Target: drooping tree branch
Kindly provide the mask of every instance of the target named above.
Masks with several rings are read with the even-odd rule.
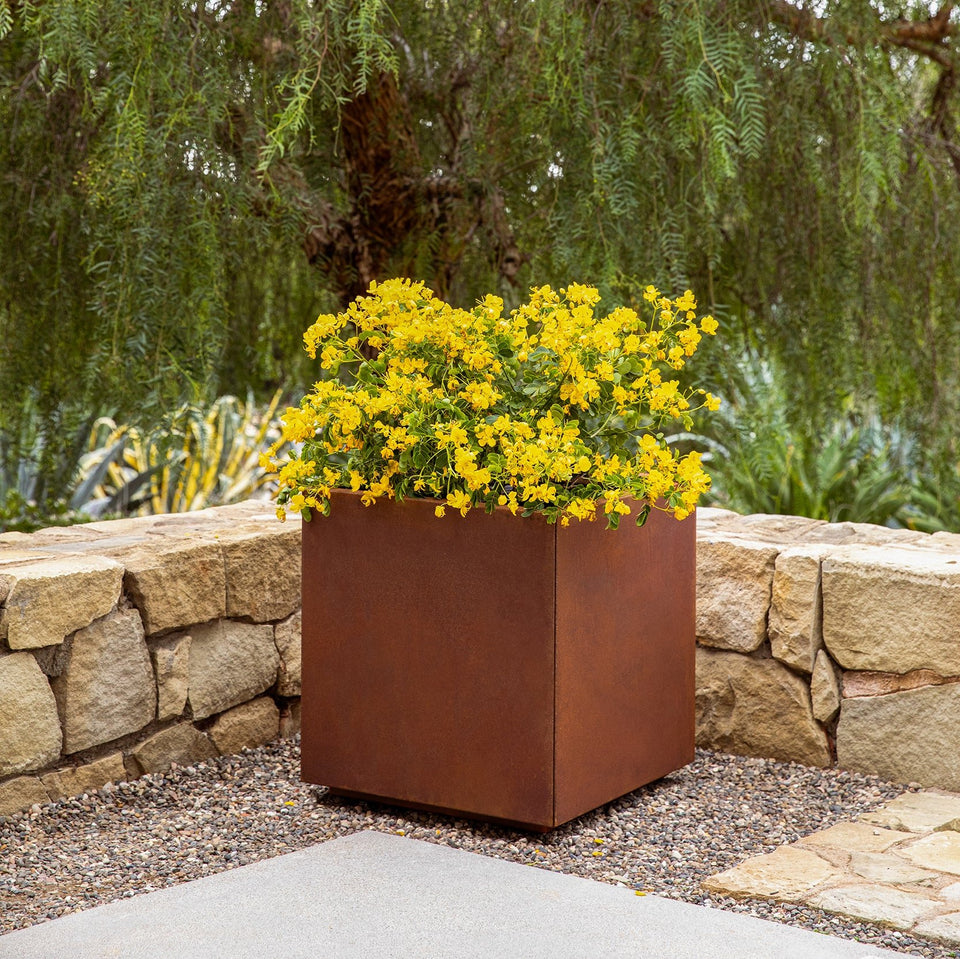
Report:
[[[841,42],[856,46],[878,40],[920,52],[937,60],[939,47],[957,33],[958,26],[950,20],[956,4],[944,2],[931,17],[919,20],[899,18],[889,21],[877,20],[876,31],[872,37],[851,28],[838,35],[832,18],[819,16],[807,7],[798,5],[788,0],[767,0],[764,9],[769,21],[786,29],[800,39],[831,44]]]
[[[928,117],[923,125],[924,138],[935,141],[942,148],[960,181],[960,147],[955,140],[957,130],[950,108],[956,85],[958,58],[951,41],[958,33],[958,24],[951,19],[956,3],[944,3],[927,18],[915,20],[900,18],[888,21],[877,19],[873,33],[869,36],[861,21],[857,30],[848,29],[839,34],[831,17],[819,16],[806,7],[786,0],[768,0],[765,10],[769,20],[805,41],[830,45],[844,44],[856,47],[878,42],[911,51],[939,65],[941,71],[930,102]]]

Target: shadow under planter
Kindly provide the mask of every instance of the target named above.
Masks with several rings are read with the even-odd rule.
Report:
[[[641,529],[627,516],[618,531],[605,531],[603,522],[550,525],[541,517],[517,518],[504,509],[435,518],[436,500],[381,501],[366,509],[356,493],[333,492],[331,514],[303,524],[302,725],[302,779],[342,794],[547,831],[689,763],[694,756],[695,521],[654,511]]]

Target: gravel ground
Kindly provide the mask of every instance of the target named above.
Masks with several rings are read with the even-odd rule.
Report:
[[[354,801],[336,800],[299,781],[299,742],[291,739],[238,755],[106,787],[97,794],[49,804],[0,821],[0,934],[81,909],[197,878],[360,830],[377,829],[634,888],[644,892],[745,913],[900,951],[908,956],[951,957],[958,953],[951,947],[811,909],[754,900],[737,901],[705,894],[699,887],[705,877],[876,806],[902,792],[904,787],[852,773],[698,751],[694,764],[545,836]]]

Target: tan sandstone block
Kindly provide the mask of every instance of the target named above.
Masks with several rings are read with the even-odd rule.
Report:
[[[135,610],[121,610],[97,621],[74,635],[66,669],[52,681],[63,725],[65,753],[72,753],[113,740],[142,728],[153,720],[156,712],[156,685],[139,613]]]
[[[861,821],[913,833],[924,833],[936,830],[960,816],[960,795],[928,790],[915,793],[906,793],[888,802],[878,809],[863,814],[859,817]]]
[[[184,767],[217,756],[217,751],[207,736],[188,723],[182,723],[161,731],[148,738],[132,750],[131,756],[144,774],[167,771],[173,762]]]
[[[922,921],[911,931],[920,936],[943,940],[952,943],[960,943],[960,912],[953,912]]]
[[[850,698],[864,696],[874,696],[934,685],[941,685],[960,681],[959,677],[943,677],[930,670],[914,670],[904,674],[887,673],[872,671],[850,671],[843,674],[842,687],[843,697]]]
[[[936,832],[921,838],[900,850],[901,855],[917,866],[952,875],[960,875],[960,833],[952,831]]]
[[[226,616],[230,618],[248,617],[258,623],[279,620],[289,616],[300,607],[301,569],[301,540],[299,523],[280,524],[274,515],[269,521],[257,524],[247,523],[238,529],[218,533],[217,538],[223,552],[226,580]]]
[[[823,637],[831,656],[845,669],[906,673],[912,670],[929,669],[943,676],[960,675],[960,567],[949,554],[930,550],[873,546],[837,549],[824,558],[822,565]]]
[[[218,543],[204,539],[179,539],[158,537],[156,544],[123,554],[126,571],[123,584],[142,614],[146,634],[150,636],[217,619],[226,613],[226,585],[223,558]]]
[[[55,697],[47,679],[30,653],[17,652],[0,658],[0,777],[41,768],[57,759],[61,749],[61,730]]]
[[[863,822],[843,822],[805,837],[798,841],[799,845],[832,847],[850,852],[881,852],[898,842],[915,837],[909,832],[883,828]]]
[[[263,697],[233,708],[218,716],[208,731],[208,735],[220,753],[225,754],[235,753],[245,748],[253,748],[271,741],[278,737],[280,713],[274,701],[268,697]]]
[[[777,546],[716,535],[697,537],[697,639],[702,645],[745,652],[757,649],[765,641],[767,617],[770,606],[775,561],[779,550]]]
[[[11,650],[35,648],[62,643],[66,636],[107,614],[119,601],[123,573],[122,565],[98,555],[41,561],[4,574],[11,579],[3,609],[0,613],[0,638],[5,637]]]
[[[826,652],[821,649],[817,654],[811,679],[811,698],[813,714],[816,719],[823,723],[828,723],[836,716],[840,709],[841,703],[841,695],[839,674]]]
[[[812,715],[809,691],[802,679],[774,660],[756,659],[735,653],[698,649],[696,663],[697,745],[726,752],[792,761],[814,766],[829,766],[831,759],[825,734]]]
[[[868,881],[896,885],[904,885],[938,879],[939,873],[912,865],[896,855],[870,852],[854,852],[850,858],[850,868],[857,876]]]
[[[252,699],[275,684],[281,659],[274,641],[274,629],[268,625],[258,625],[222,620],[193,628],[189,662],[189,701],[195,719],[202,719]]]
[[[277,687],[278,696],[301,696],[301,635],[302,613],[299,609],[295,614],[275,626],[275,639],[281,661]]]
[[[727,530],[746,539],[757,541],[771,542],[779,545],[798,542],[814,534],[823,527],[829,525],[825,521],[793,515],[755,513],[736,517],[736,521],[726,525]],[[700,511],[698,508],[698,527]]]
[[[122,781],[127,778],[122,753],[118,751],[86,764],[74,767],[66,767],[44,774],[40,778],[51,800],[82,795],[99,789],[107,783]]]
[[[960,789],[960,708],[960,683],[909,690],[884,696],[843,699],[837,733],[837,760],[842,768],[879,776],[899,782],[912,782],[954,790]]]
[[[698,536],[707,534],[727,528],[741,520],[741,516],[733,511],[723,508],[699,506],[696,511]]]
[[[0,543],[0,568],[26,564],[45,559],[57,559],[54,553],[37,549],[18,550],[9,546],[3,547]],[[9,573],[1,573],[0,578],[0,603],[5,599],[7,592],[15,577]]]
[[[821,883],[838,877],[840,873],[836,868],[813,852],[788,846],[779,848],[770,854],[753,858],[731,869],[709,877],[701,884],[709,891],[736,897],[770,898],[783,901],[795,901],[804,896]]]
[[[828,888],[809,898],[809,903],[824,910],[902,929],[908,929],[923,916],[942,906],[939,901],[923,894],[872,884],[858,884]]]
[[[891,528],[874,524],[843,522],[825,523],[800,537],[806,542],[827,545],[859,546],[870,545],[887,546],[928,545],[931,538],[929,534],[912,530]]]
[[[820,590],[820,565],[823,548],[808,546],[785,549],[776,556],[768,630],[774,657],[792,668],[809,674],[813,671],[816,656],[822,645]]]
[[[189,682],[189,655],[192,639],[189,634],[176,634],[151,643],[150,650],[157,686],[157,718],[161,721],[178,717],[183,713],[188,698]]]
[[[8,816],[27,809],[36,804],[45,804],[51,800],[38,777],[29,776],[16,778],[0,784],[0,816]]]

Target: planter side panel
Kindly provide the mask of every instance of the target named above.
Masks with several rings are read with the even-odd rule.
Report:
[[[365,509],[355,495],[335,492],[330,515],[303,525],[303,581],[302,778],[345,793],[543,827],[551,825],[553,813],[554,535],[546,524],[517,519],[506,513],[434,516],[431,501],[380,502]],[[502,624],[522,623],[520,631]]]
[[[672,516],[655,510],[639,530],[628,516],[618,531],[606,531],[600,522],[557,529],[556,823],[560,824],[627,793],[692,761],[695,752],[695,514],[679,522]]]

